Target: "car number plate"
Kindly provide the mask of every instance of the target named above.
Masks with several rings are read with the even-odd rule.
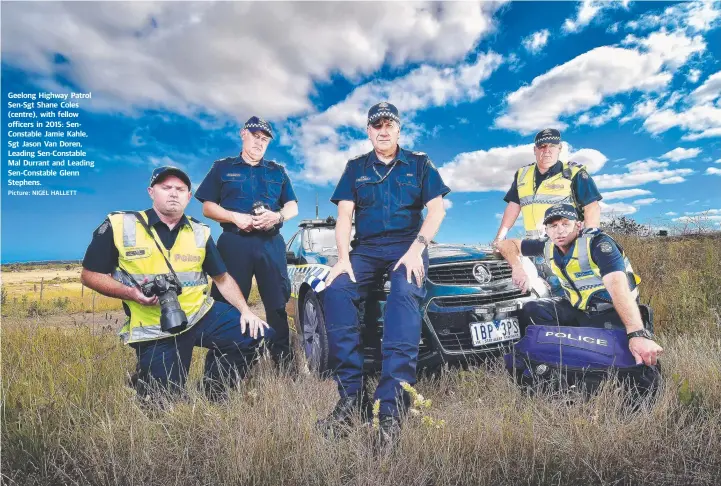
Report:
[[[473,346],[482,346],[507,341],[514,339],[520,338],[520,329],[517,319],[512,317],[498,320],[483,322],[475,322],[470,324],[470,328]]]

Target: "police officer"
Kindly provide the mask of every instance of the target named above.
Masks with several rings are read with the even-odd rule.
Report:
[[[206,357],[204,382],[210,398],[219,398],[224,380],[234,381],[244,375],[254,357],[261,337],[272,335],[272,330],[263,330],[268,326],[251,312],[236,283],[228,274],[207,226],[183,213],[191,197],[191,181],[181,169],[167,166],[153,170],[148,191],[153,207],[142,212],[112,212],[95,231],[85,254],[81,276],[83,284],[104,295],[121,299],[128,318],[120,333],[123,341],[135,349],[137,357],[136,386],[141,395],[147,395],[157,384],[162,389],[177,392],[183,388],[191,360],[193,346],[203,346],[210,350]],[[140,285],[155,281],[155,275],[172,275],[176,275],[182,286],[178,302],[188,321],[186,328],[167,333],[161,326],[161,311],[158,294],[147,296],[140,289]],[[211,276],[218,290],[231,305],[214,301],[208,294],[210,285],[206,275]]]
[[[598,202],[603,198],[585,168],[572,162],[568,163],[559,160],[561,148],[561,133],[555,129],[544,129],[536,134],[534,141],[534,152],[536,163],[522,167],[515,174],[511,187],[504,198],[507,203],[499,229],[493,243],[503,240],[522,212],[526,238],[540,238],[545,235],[542,222],[545,211],[554,204],[567,203],[575,206],[587,229],[597,228],[600,223],[600,206]],[[563,293],[557,281],[541,258],[535,262],[540,273],[547,278],[555,295],[559,296]]]
[[[640,278],[635,275],[628,259],[619,245],[610,237],[597,229],[581,233],[582,226],[575,207],[567,203],[551,206],[545,213],[543,221],[548,239],[507,240],[498,243],[499,251],[512,267],[512,278],[514,283],[525,291],[530,286],[529,280],[519,256],[545,256],[553,272],[560,280],[565,293],[564,298],[540,299],[526,303],[521,312],[520,324],[524,330],[528,325],[599,326],[625,327],[629,340],[629,348],[638,364],[655,365],[657,358],[664,350],[654,342],[653,336],[644,326],[637,302]]]
[[[400,387],[400,382],[415,383],[417,358],[421,333],[420,302],[425,294],[424,281],[428,265],[427,247],[439,228],[445,214],[442,197],[451,192],[426,154],[399,148],[400,120],[397,108],[390,103],[382,102],[371,107],[368,113],[367,133],[375,149],[348,162],[331,199],[338,207],[336,236],[339,258],[327,277],[324,304],[329,347],[329,363],[341,397],[331,415],[318,423],[328,435],[342,431],[354,413],[361,411],[368,417],[369,402],[364,391],[363,363],[364,359],[358,316],[358,305],[367,295],[370,285],[386,272],[390,281],[390,291],[385,305],[382,372],[375,396],[380,402],[380,439],[386,443],[394,443],[400,431],[400,415],[408,405],[408,396]],[[353,250],[349,252],[354,210],[356,231]],[[424,206],[429,210],[425,222],[421,213]]]
[[[298,215],[297,200],[290,181],[283,167],[276,162],[263,158],[273,135],[272,129],[265,120],[252,116],[240,131],[242,150],[239,156],[225,158],[215,162],[196,192],[196,198],[203,203],[203,215],[222,224],[223,231],[218,241],[218,249],[228,268],[230,275],[235,279],[244,295],[250,293],[253,275],[256,280],[269,325],[276,331],[271,351],[276,362],[290,356],[288,320],[285,308],[290,295],[285,252],[285,243],[279,230],[283,222]],[[222,296],[214,287],[212,294],[214,298],[222,300]]]

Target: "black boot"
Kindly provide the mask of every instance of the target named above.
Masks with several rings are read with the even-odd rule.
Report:
[[[372,415],[372,410],[371,405],[363,392],[359,394],[339,399],[334,409],[326,418],[319,420],[316,425],[319,430],[329,439],[345,436],[350,430],[353,418],[360,415],[362,421],[369,421]]]
[[[398,418],[390,415],[381,415],[379,418],[379,423],[377,447],[378,452],[383,455],[391,453],[396,447],[400,441],[401,423]]]

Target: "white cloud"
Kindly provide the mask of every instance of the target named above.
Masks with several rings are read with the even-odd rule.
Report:
[[[663,169],[667,168],[669,164],[666,162],[659,162],[651,159],[645,160],[637,161],[630,163],[625,166],[630,172],[634,173],[643,172],[647,172],[658,169]]]
[[[501,147],[458,154],[451,161],[438,168],[445,182],[452,190],[462,192],[479,192],[495,190],[507,190],[511,185],[515,172],[521,167],[535,161],[533,153],[533,144],[526,145]],[[595,149],[582,149],[572,152],[566,157],[567,147],[565,142],[561,157],[562,160],[572,160],[580,164],[585,165],[591,174],[600,170],[607,161],[607,157]]]
[[[706,45],[701,35],[691,38],[680,32],[664,32],[654,33],[643,39],[630,36],[623,42],[629,47],[604,46],[595,48],[533,79],[530,85],[524,86],[506,96],[507,109],[495,122],[496,127],[516,130],[522,133],[530,133],[539,127],[552,126],[564,128],[568,125],[560,119],[599,105],[607,97],[635,91],[652,91],[665,88],[672,79],[674,70],[683,64],[693,55],[705,51]]]
[[[651,191],[642,189],[626,189],[622,190],[614,191],[602,193],[603,200],[625,199],[626,198],[642,196],[651,194]]]
[[[697,83],[700,78],[702,71],[698,69],[690,69],[687,75],[687,79],[692,83]]]
[[[627,23],[627,28],[634,30],[642,30],[654,29],[659,27],[682,28],[692,32],[705,32],[715,27],[718,23],[721,13],[718,2],[700,1],[684,2],[668,7],[660,14],[654,13],[644,14],[639,18]]]
[[[662,184],[675,184],[685,182],[685,178],[681,176],[673,176],[660,180],[659,183]]]
[[[388,81],[374,80],[357,87],[343,100],[320,113],[316,113],[292,123],[287,133],[282,135],[282,143],[292,146],[291,150],[304,165],[298,177],[317,184],[324,184],[339,179],[348,159],[369,151],[372,147],[365,131],[368,107],[382,100],[387,100],[397,106],[403,119],[400,143],[405,148],[410,148],[422,129],[412,123],[414,113],[434,106],[445,106],[480,99],[484,94],[481,84],[501,65],[502,57],[495,53],[479,54],[474,62],[464,63],[452,68],[440,68],[423,65],[402,77]]]
[[[547,43],[549,38],[549,29],[544,29],[534,33],[527,37],[522,40],[522,43],[526,50],[533,54],[540,52]]]
[[[721,70],[709,76],[704,83],[693,91],[691,95],[696,104],[700,104],[712,102],[721,96]]]
[[[639,206],[644,205],[648,205],[658,201],[658,199],[654,198],[647,198],[643,199],[640,199],[633,202],[632,204]]]
[[[622,103],[617,103],[610,106],[606,111],[594,116],[587,112],[580,115],[576,122],[577,126],[586,125],[590,125],[596,127],[600,126],[616,118],[622,113],[624,107]]]
[[[599,204],[601,208],[601,212],[607,216],[612,215],[629,215],[638,211],[636,207],[626,203],[605,203],[600,200]]]
[[[450,199],[446,198],[444,198],[443,201],[443,205],[446,210],[448,210],[452,208],[453,207],[453,203]]]
[[[683,149],[685,148],[678,147],[662,155],[661,158],[677,162],[682,160],[691,159],[697,157],[701,153],[701,149],[697,148]]]
[[[382,5],[370,2],[215,2],[51,2],[41,6],[19,2],[2,7],[2,62],[29,71],[43,86],[64,89],[53,80],[68,79],[79,89],[95,94],[88,108],[127,112],[161,108],[194,118],[204,114],[245,120],[253,112],[272,120],[310,112],[316,82],[326,82],[337,74],[354,81],[371,75],[385,65],[396,67],[412,63],[454,63],[464,58],[494,27],[492,17],[500,3],[472,2],[450,2],[439,7],[434,2],[390,2]],[[57,62],[57,55],[63,56],[68,62]]]
[[[664,214],[667,216],[676,216],[679,214],[675,212],[668,212]]]
[[[633,187],[652,182],[658,182],[664,184],[678,183],[685,181],[684,177],[694,173],[693,169],[668,169],[661,163],[650,160],[651,161],[642,161],[629,164],[630,168],[629,172],[618,174],[603,174],[594,176],[594,180],[598,188],[605,189]],[[645,167],[643,162],[646,162]]]
[[[721,158],[717,160],[714,162],[717,164],[721,164]]]
[[[585,0],[580,3],[576,12],[575,18],[570,18],[565,20],[562,26],[563,31],[569,33],[579,32],[586,27],[605,10],[621,7],[626,8],[629,2],[625,0],[621,2],[617,1],[597,0]]]
[[[710,167],[706,170],[705,174],[710,175],[721,175],[721,169],[719,169]]]
[[[721,108],[710,105],[695,105],[681,111],[667,109],[656,111],[646,118],[643,125],[646,130],[654,135],[666,132],[672,128],[678,127],[688,133],[681,138],[690,141],[695,141],[701,139],[721,136]]]

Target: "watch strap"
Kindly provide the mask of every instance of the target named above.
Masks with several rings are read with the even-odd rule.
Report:
[[[629,340],[636,337],[642,337],[651,340],[653,340],[653,336],[647,329],[643,329],[643,330],[634,331],[629,333],[627,333],[627,337]]]

